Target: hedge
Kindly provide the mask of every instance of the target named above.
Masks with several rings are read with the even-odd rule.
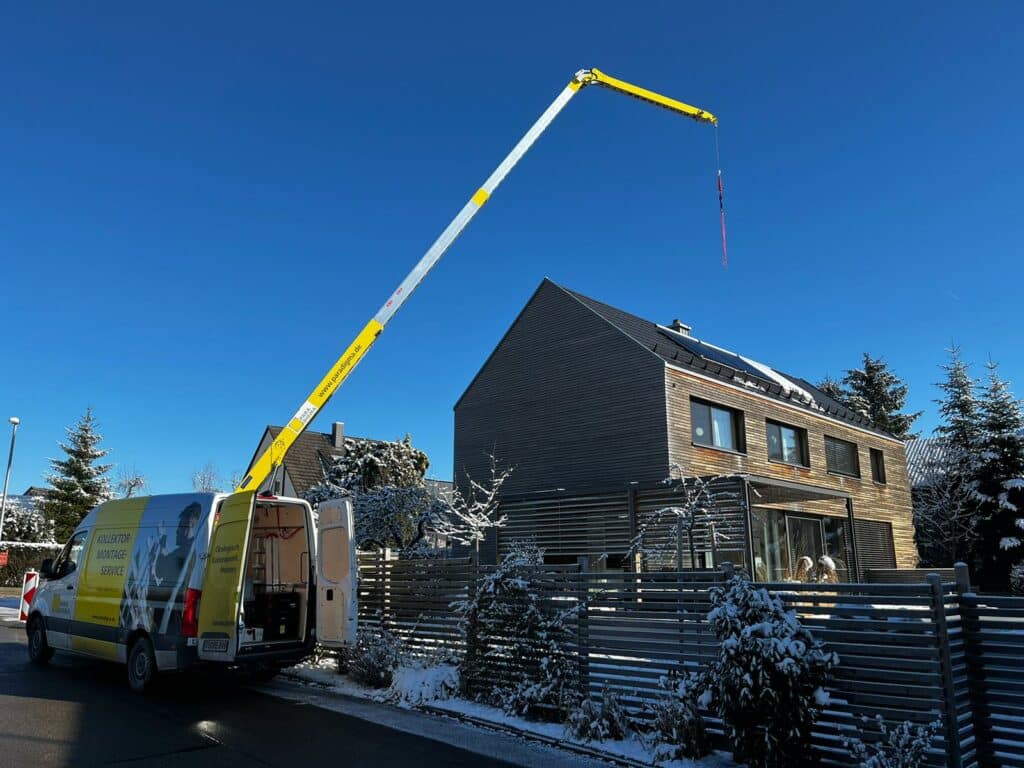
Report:
[[[0,545],[0,551],[8,552],[8,564],[0,569],[0,586],[11,587],[22,587],[24,574],[29,568],[38,570],[40,565],[45,558],[56,558],[63,546],[59,544],[42,544],[4,543]]]

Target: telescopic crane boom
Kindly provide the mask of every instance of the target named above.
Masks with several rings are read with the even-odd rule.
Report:
[[[578,71],[568,84],[457,214],[398,287],[361,331],[302,404],[271,444],[256,460],[235,491],[256,490],[281,463],[290,447],[322,409],[374,343],[384,328],[486,202],[508,174],[578,91],[589,85],[598,85],[641,100],[700,122],[717,125],[717,118],[709,112],[612,77],[596,69],[586,69]]]

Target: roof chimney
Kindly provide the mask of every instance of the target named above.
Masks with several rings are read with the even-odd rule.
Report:
[[[673,320],[671,326],[672,330],[684,336],[691,336],[692,327],[684,323],[679,318]]]
[[[332,447],[339,450],[344,449],[344,422],[333,422],[331,430],[331,439]]]

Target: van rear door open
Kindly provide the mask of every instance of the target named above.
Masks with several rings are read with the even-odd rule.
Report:
[[[239,605],[244,569],[251,530],[255,492],[242,492],[233,494],[224,499],[215,514],[198,615],[198,655],[200,659],[210,661],[233,661],[237,648]]]
[[[352,502],[349,498],[322,501],[318,506],[317,547],[317,639],[321,645],[332,648],[355,645],[357,618],[357,569]]]

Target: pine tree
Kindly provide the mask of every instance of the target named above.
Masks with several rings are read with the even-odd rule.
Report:
[[[68,539],[79,523],[92,508],[112,496],[109,481],[105,476],[112,466],[108,464],[96,464],[110,452],[99,447],[102,437],[96,430],[96,423],[90,406],[75,425],[66,429],[68,437],[67,443],[59,443],[67,458],[50,460],[53,471],[46,479],[50,486],[40,506],[43,515],[55,523],[55,536],[60,543]]]
[[[883,358],[873,358],[867,353],[863,354],[863,369],[848,369],[844,382],[847,398],[845,402],[850,408],[867,416],[877,428],[888,432],[903,441],[918,436],[910,433],[913,422],[921,416],[921,411],[909,414],[900,412],[905,406],[908,388],[890,369]]]
[[[946,375],[945,381],[936,384],[943,393],[943,397],[936,401],[939,406],[941,422],[936,431],[938,435],[960,470],[969,475],[972,452],[977,444],[980,433],[980,407],[976,394],[977,382],[971,375],[969,366],[962,360],[958,346],[949,349],[950,361],[941,367]]]
[[[978,524],[980,540],[975,562],[978,582],[985,590],[1008,591],[1011,566],[1019,560],[1024,546],[1024,417],[1020,402],[1012,395],[1007,382],[999,377],[996,363],[989,362],[987,381],[980,399],[980,428],[974,453],[975,458],[973,466],[974,496],[978,503]]]
[[[846,405],[848,394],[844,389],[842,384],[831,376],[827,376],[818,383],[817,388],[822,392],[841,404]]]

